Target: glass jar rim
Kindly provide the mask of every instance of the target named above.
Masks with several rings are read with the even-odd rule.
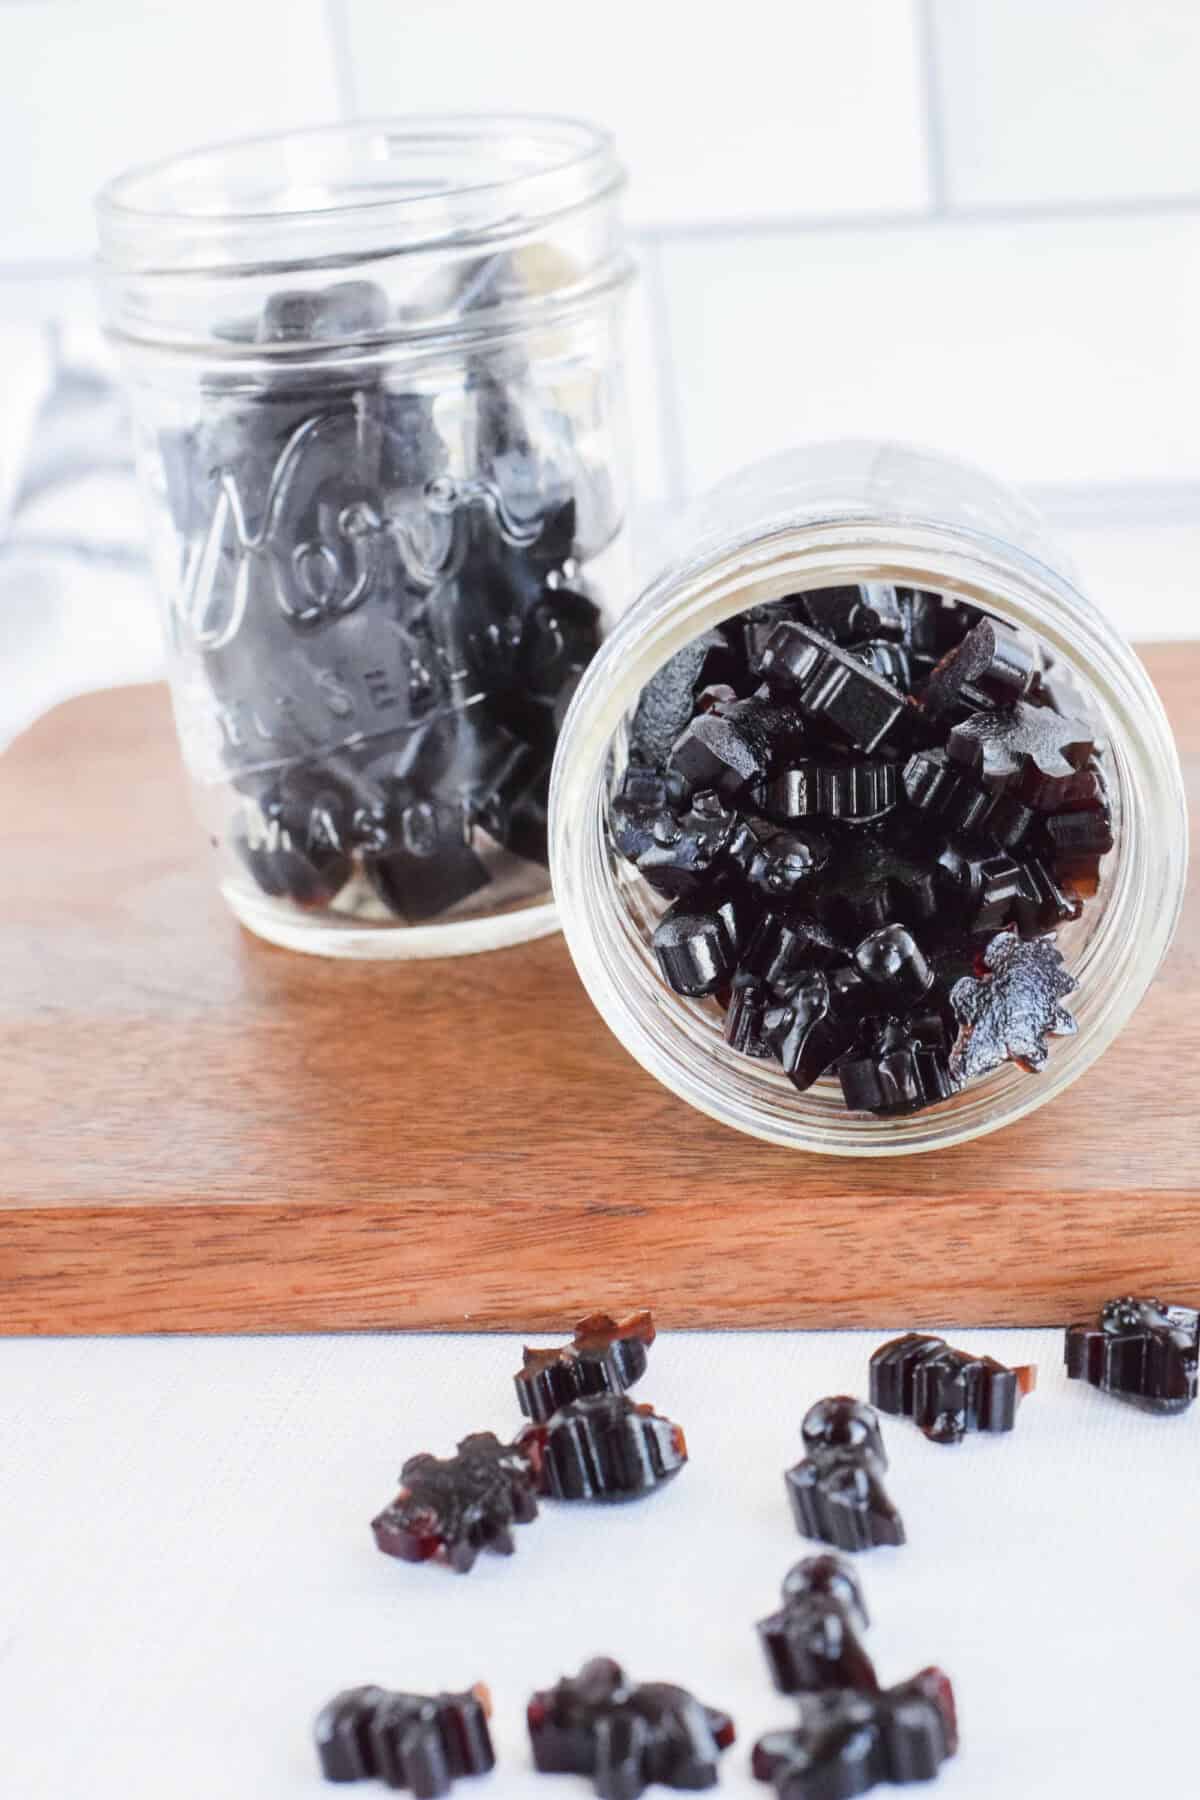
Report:
[[[323,259],[332,256],[488,248],[621,190],[624,175],[610,131],[582,119],[548,114],[430,114],[365,119],[227,140],[132,167],[107,182],[96,198],[101,263],[120,273],[223,272],[252,263],[258,267],[299,265],[309,260],[318,238]],[[385,174],[369,193],[336,195],[329,185],[339,170],[349,174],[355,154]],[[275,190],[333,194],[320,203],[284,206],[263,200],[261,183],[269,177]],[[217,202],[232,178],[252,176],[258,168],[259,198],[240,205]],[[455,158],[463,164],[474,156],[478,170],[451,175]],[[437,181],[430,172],[441,159],[445,171]],[[414,176],[424,162],[424,180]]]
[[[1177,754],[1160,701],[1141,663],[1105,617],[1055,569],[986,533],[848,509],[837,514],[757,527],[740,538],[709,542],[659,575],[639,596],[585,673],[560,736],[551,795],[551,875],[568,948],[596,1008],[628,1051],[663,1084],[708,1116],[777,1144],[843,1156],[905,1154],[947,1147],[1010,1123],[1062,1092],[1107,1048],[1132,1013],[1167,949],[1179,916],[1187,868],[1187,814]],[[1126,842],[1119,856],[1115,905],[1083,961],[1104,966],[1080,996],[1078,1036],[1057,1041],[1046,1073],[1030,1078],[1008,1064],[943,1106],[897,1120],[838,1112],[827,1122],[814,1121],[785,1079],[728,1049],[697,1008],[667,991],[609,870],[604,825],[606,771],[611,745],[646,680],[691,638],[749,606],[807,587],[832,586],[864,579],[888,580],[957,593],[1034,632],[1089,683],[1111,725]]]

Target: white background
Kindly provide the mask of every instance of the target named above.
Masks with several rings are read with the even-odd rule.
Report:
[[[668,1336],[657,1343],[638,1393],[686,1427],[692,1462],[657,1496],[616,1509],[546,1505],[510,1559],[483,1557],[469,1576],[389,1560],[374,1549],[368,1521],[394,1494],[400,1462],[422,1448],[445,1454],[468,1429],[517,1427],[514,1339],[399,1337],[0,1343],[0,1539],[5,1551],[0,1624],[0,1785],[16,1800],[311,1800],[336,1792],[320,1782],[308,1734],[317,1709],[341,1687],[369,1682],[421,1689],[491,1683],[500,1766],[490,1779],[456,1787],[460,1800],[586,1800],[582,1780],[533,1774],[522,1719],[527,1696],[598,1652],[616,1655],[636,1676],[678,1681],[734,1714],[740,1739],[724,1759],[721,1793],[770,1800],[747,1771],[753,1739],[794,1716],[789,1700],[773,1693],[752,1624],[775,1606],[782,1575],[809,1547],[792,1527],[781,1471],[799,1457],[798,1421],[817,1396],[864,1389],[867,1358],[883,1334]],[[1040,1365],[1039,1390],[1022,1405],[1015,1434],[937,1448],[905,1421],[884,1420],[890,1491],[906,1522],[909,1543],[856,1558],[872,1620],[866,1643],[886,1683],[938,1662],[955,1681],[964,1747],[933,1792],[943,1800],[1102,1800],[1122,1795],[1195,1794],[1200,1544],[1196,1523],[1198,1415],[1158,1421],[1064,1380],[1061,1332],[953,1334],[969,1348]]]

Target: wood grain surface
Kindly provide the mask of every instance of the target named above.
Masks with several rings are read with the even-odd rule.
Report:
[[[227,916],[186,798],[163,689],[140,687],[74,701],[47,717],[0,758],[3,882],[0,903],[0,1330],[11,1334],[408,1328],[559,1330],[592,1307],[652,1303],[663,1326],[1058,1323],[1122,1289],[1164,1289],[1175,1300],[1200,1299],[1200,905],[1193,877],[1182,930],[1167,964],[1123,1039],[1063,1098],[998,1135],[946,1152],[887,1161],[811,1158],[744,1138],[694,1113],[641,1072],[592,1012],[559,938],[459,961],[358,965],[293,955],[254,941]],[[1149,647],[1144,654],[1179,733],[1194,821],[1200,790],[1200,645]]]

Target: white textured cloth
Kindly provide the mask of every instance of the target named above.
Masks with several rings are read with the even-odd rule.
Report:
[[[0,358],[5,370],[5,407],[0,423],[0,663],[6,678],[0,686],[0,746],[65,698],[94,689],[157,678],[164,665],[162,639],[145,561],[143,516],[133,477],[130,435],[110,372],[110,358],[95,326],[53,325],[0,329]]]
[[[636,1677],[674,1680],[734,1714],[740,1738],[724,1759],[722,1792],[767,1800],[748,1770],[754,1738],[792,1716],[792,1702],[772,1691],[754,1630],[791,1563],[810,1551],[791,1525],[781,1471],[799,1456],[798,1420],[817,1396],[865,1389],[867,1359],[880,1334],[672,1335],[659,1339],[637,1394],[686,1426],[692,1462],[672,1484],[646,1501],[611,1509],[546,1504],[510,1559],[483,1556],[470,1576],[389,1561],[375,1550],[367,1523],[394,1494],[400,1461],[422,1448],[445,1454],[470,1429],[516,1429],[512,1338],[359,1336],[280,1339],[9,1341],[0,1344],[0,1792],[22,1800],[316,1800],[325,1793],[309,1738],[315,1712],[339,1688],[366,1682],[422,1690],[490,1682],[499,1765],[494,1776],[456,1789],[469,1800],[568,1800],[591,1790],[577,1778],[535,1776],[522,1724],[526,1697],[596,1653],[615,1654]],[[1200,1542],[1196,1531],[1199,1414],[1156,1421],[1064,1380],[1060,1332],[950,1332],[968,1348],[1041,1365],[1038,1391],[1023,1405],[1015,1434],[938,1449],[904,1421],[885,1421],[890,1490],[907,1524],[909,1544],[856,1559],[872,1618],[867,1645],[887,1683],[938,1662],[956,1684],[964,1746],[935,1791],[947,1800],[1058,1800],[1195,1788]]]

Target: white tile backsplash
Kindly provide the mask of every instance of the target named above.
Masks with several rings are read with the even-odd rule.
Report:
[[[6,171],[0,203],[4,260],[89,256],[95,243],[91,201],[97,188],[127,165],[218,139],[331,120],[337,116],[337,92],[322,0],[204,0],[204,5],[152,5],[136,0],[38,0],[35,4],[0,5],[0,158]]]
[[[951,204],[965,207],[1018,206],[1200,193],[1200,9],[1193,0],[932,0],[948,196]]]
[[[631,292],[626,318],[626,376],[629,407],[634,491],[646,504],[664,500],[669,489],[662,429],[666,415],[660,380],[660,366],[655,321],[651,314],[655,299],[652,270],[644,266]]]
[[[14,272],[0,275],[0,331],[9,326],[37,325],[51,319],[93,319],[98,316],[98,295],[92,266],[84,261],[61,267],[31,263]]]
[[[1200,637],[1200,489],[1189,492],[1129,487],[1104,490],[1108,508],[1078,505],[1087,489],[1046,489],[1035,483],[1025,489],[1029,499],[1046,520],[1050,542],[1064,552],[1063,568],[1071,567],[1081,590],[1135,642]],[[635,588],[645,586],[678,551],[679,506],[643,505],[634,516]]]
[[[598,14],[533,0],[508,10],[480,0],[211,0],[202,8],[124,0],[0,0],[0,147],[9,176],[0,191],[0,330],[91,312],[92,191],[123,166],[199,142],[370,112],[464,110],[582,112],[612,126],[631,171],[630,209],[644,274],[629,313],[628,364],[636,483],[643,521],[664,514],[732,466],[802,437],[884,431],[946,446],[1050,495],[1093,592],[1138,635],[1200,634],[1200,357],[1194,347],[1200,272],[1200,5],[1190,0],[754,0],[721,14],[676,0],[613,0]]]
[[[956,451],[1014,480],[1081,483],[1184,479],[1200,476],[1200,441],[1195,402],[1200,386],[1200,217],[1167,216],[975,225],[931,224],[871,233],[845,230],[668,244],[663,253],[690,493],[748,460],[803,439],[831,436],[899,436]]]
[[[346,0],[358,107],[362,112],[527,110],[595,116],[612,127],[632,175],[631,217],[654,225],[918,209],[928,201],[912,0],[742,0],[734,12],[671,0],[612,0],[590,13],[554,0],[525,0],[516,8],[467,0]]]
[[[1200,512],[1191,523],[1141,525],[1123,524],[1064,527],[1051,522],[1053,533],[1074,560],[1083,589],[1130,638],[1141,641],[1192,638],[1200,635]]]

